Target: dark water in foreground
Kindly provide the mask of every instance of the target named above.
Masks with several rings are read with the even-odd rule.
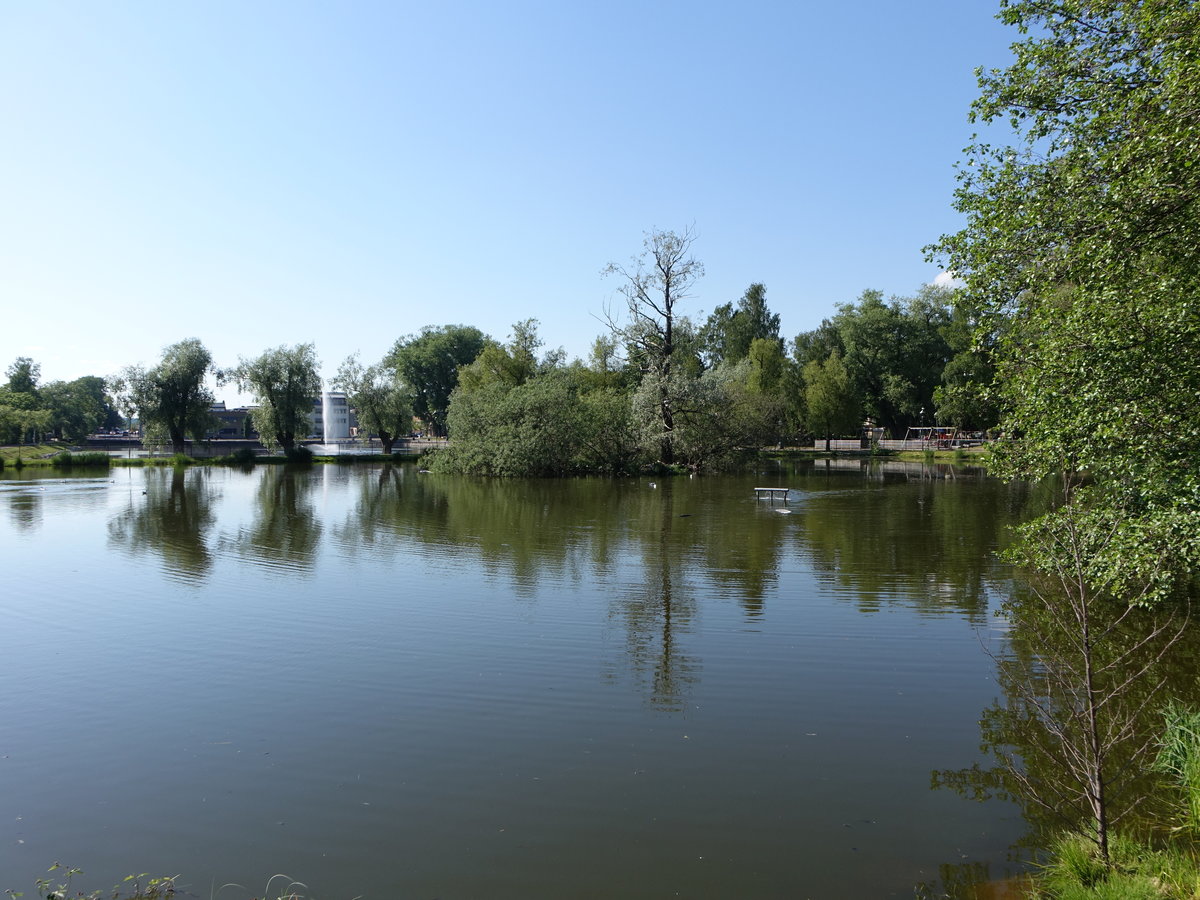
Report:
[[[788,467],[748,477],[609,481],[483,482],[418,474],[414,466],[322,466],[309,470],[119,469],[106,476],[4,475],[0,480],[0,561],[4,575],[0,707],[0,888],[29,891],[54,859],[86,870],[86,887],[108,887],[131,871],[176,874],[200,898],[262,896],[270,875],[287,872],[317,898],[786,897],[905,897],[952,865],[999,877],[1022,826],[1015,809],[996,800],[978,805],[929,786],[931,770],[967,767],[979,757],[978,717],[997,694],[989,648],[1004,641],[1003,623],[992,614],[1009,585],[994,552],[1023,501],[1011,488],[969,473],[910,465],[868,470]],[[755,484],[792,486],[789,515],[752,495]]]

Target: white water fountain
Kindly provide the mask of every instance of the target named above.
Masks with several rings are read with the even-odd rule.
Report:
[[[322,444],[309,445],[314,454],[333,455],[339,453],[343,444],[351,440],[350,421],[350,411],[347,395],[341,391],[323,391],[318,402],[314,402],[314,418],[320,417],[313,424],[313,434],[321,434]]]
[[[330,444],[350,439],[350,416],[347,395],[340,391],[323,391],[322,396],[323,443]]]

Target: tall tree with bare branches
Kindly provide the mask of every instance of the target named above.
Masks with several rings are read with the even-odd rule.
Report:
[[[680,233],[669,231],[653,231],[645,234],[642,253],[626,265],[611,263],[603,269],[603,275],[616,275],[622,282],[618,290],[626,300],[625,319],[607,313],[609,326],[639,362],[644,381],[652,378],[656,386],[655,414],[660,427],[659,456],[661,462],[668,465],[674,462],[674,399],[671,385],[677,350],[677,334],[680,317],[678,305],[689,298],[696,282],[704,273],[703,264],[692,255],[691,248],[697,236],[693,228],[686,228]]]

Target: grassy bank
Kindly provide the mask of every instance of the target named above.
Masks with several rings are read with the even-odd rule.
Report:
[[[33,444],[20,446],[0,446],[0,464],[6,467],[17,465],[18,461],[24,465],[49,465],[50,458],[62,452],[65,448],[59,444]]]
[[[929,461],[941,463],[951,463],[961,465],[970,465],[987,466],[991,455],[987,447],[975,447],[950,450],[909,451],[885,451],[885,458],[909,461]]]

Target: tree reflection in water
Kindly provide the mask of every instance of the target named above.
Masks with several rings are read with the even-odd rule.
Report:
[[[200,582],[207,576],[213,564],[212,536],[214,494],[210,471],[203,468],[155,467],[144,470],[143,495],[131,494],[126,508],[108,522],[108,532],[111,545],[129,554],[159,554],[169,576],[190,582]]]
[[[255,516],[249,528],[240,528],[232,537],[223,537],[219,545],[223,552],[233,552],[254,563],[285,574],[304,574],[312,571],[323,530],[312,503],[312,496],[316,480],[312,477],[308,467],[272,466],[261,471],[256,493]]]
[[[800,526],[794,530],[795,539],[820,575],[863,612],[874,612],[893,602],[905,602],[931,614],[960,613],[980,625],[987,621],[990,596],[1007,588],[1007,569],[998,565],[993,555],[1008,540],[1007,526],[1016,521],[1027,495],[1023,490],[984,478],[932,478],[926,467],[916,466],[910,471],[889,465],[864,465],[859,470],[866,489],[857,486],[851,503],[842,491],[856,480],[844,474],[829,477],[828,490],[809,493],[796,506]],[[901,479],[909,486],[904,490],[892,490],[885,481],[888,477]]]
[[[18,527],[24,530],[34,530],[42,524],[42,499],[38,488],[10,493],[7,497],[7,504],[13,523]]]
[[[1064,831],[1090,832],[1093,813],[1089,796],[1091,789],[1083,767],[1088,737],[1080,692],[1087,689],[1083,676],[1085,668],[1091,675],[1103,745],[1103,782],[1110,823],[1138,834],[1170,819],[1170,799],[1159,776],[1148,767],[1163,724],[1161,709],[1172,699],[1192,706],[1200,701],[1200,686],[1195,677],[1195,661],[1200,650],[1200,632],[1185,622],[1183,610],[1133,610],[1097,603],[1092,613],[1089,661],[1083,658],[1081,637],[1068,617],[1048,613],[1044,603],[1028,585],[1017,585],[1005,612],[1011,628],[1006,646],[996,654],[997,678],[1003,697],[981,712],[981,747],[993,760],[994,765],[933,772],[932,786],[949,788],[970,799],[1006,798],[1018,804],[1030,830],[1013,854],[1029,857]],[[942,876],[946,884],[965,880],[953,865]],[[944,896],[970,896],[944,888]]]
[[[610,617],[623,624],[632,671],[644,680],[654,705],[678,709],[685,687],[694,679],[698,664],[679,649],[678,634],[688,628],[695,604],[684,576],[701,577],[704,566],[689,565],[689,555],[702,538],[677,509],[671,483],[665,479],[660,490],[648,490],[643,483],[602,479],[562,481],[451,478],[418,474],[411,466],[385,466],[376,474],[358,479],[359,496],[354,508],[334,530],[334,538],[345,552],[389,560],[404,544],[422,547],[442,561],[466,557],[479,564],[488,579],[503,579],[515,597],[533,601],[544,584],[614,584]],[[758,597],[769,578],[758,571],[757,554],[751,575]]]
[[[625,626],[631,668],[636,678],[648,685],[650,702],[656,708],[668,711],[679,711],[685,707],[688,686],[697,681],[700,668],[699,660],[683,651],[680,636],[690,631],[695,611],[695,596],[687,582],[687,552],[696,538],[685,525],[677,508],[673,480],[664,480],[658,489],[629,495],[636,529],[631,535],[641,555],[641,574],[621,589],[612,604],[611,615]]]

